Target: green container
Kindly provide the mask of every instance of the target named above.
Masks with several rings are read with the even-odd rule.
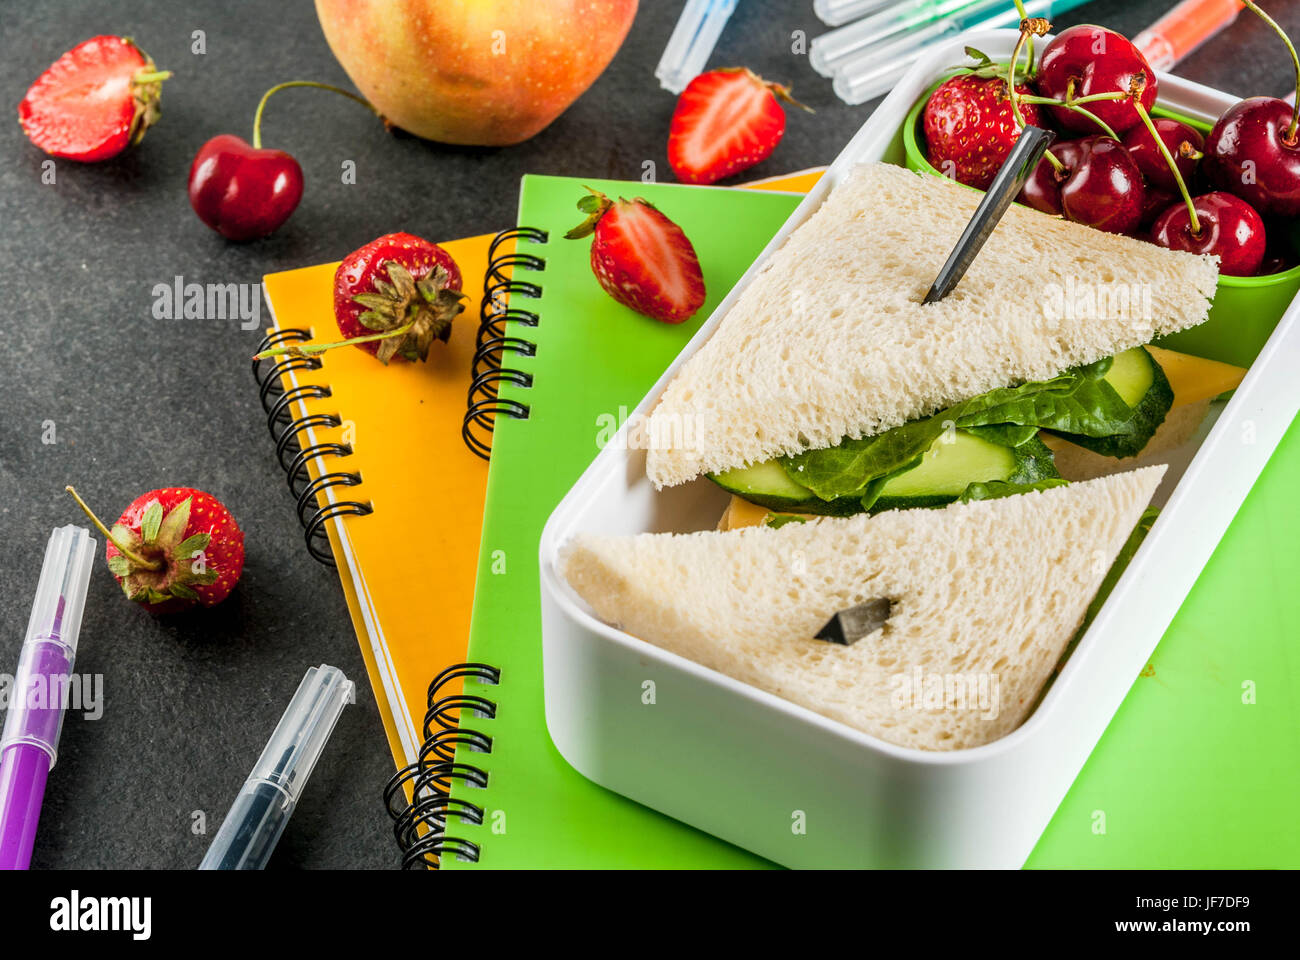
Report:
[[[1190,354],[1246,367],[1251,365],[1300,288],[1300,265],[1282,272],[1264,276],[1242,277],[1220,276],[1207,321],[1195,327],[1156,340],[1158,345]],[[928,90],[908,114],[903,131],[906,165],[911,170],[944,176],[927,161],[920,115],[929,96]],[[1152,114],[1180,120],[1208,135],[1211,126],[1157,105]],[[1291,241],[1295,245],[1295,230]]]

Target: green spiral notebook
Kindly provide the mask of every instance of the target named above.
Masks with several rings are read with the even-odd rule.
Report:
[[[491,717],[464,710],[462,725],[492,739],[458,746],[447,783],[454,807],[445,824],[442,868],[731,868],[772,866],[767,862],[591,783],[567,765],[549,739],[543,710],[538,542],[545,520],[625,414],[630,411],[794,209],[799,195],[526,175],[522,183],[519,226],[546,232],[544,244],[520,239],[514,266],[510,322],[493,334],[517,338],[500,356],[499,401],[527,417],[496,416],[468,659],[499,669],[499,683],[465,678],[463,691],[493,704]],[[1153,659],[1154,676],[1141,676],[1032,855],[1028,866],[1280,866],[1300,860],[1297,834],[1277,835],[1299,785],[1295,654],[1277,638],[1293,634],[1297,594],[1284,586],[1300,572],[1293,550],[1300,528],[1289,487],[1300,468],[1300,437],[1293,426]],[[568,241],[562,235],[583,217],[575,207],[587,185],[615,196],[643,196],[680,224],[698,249],[709,299],[693,320],[677,328],[648,320],[615,303],[600,289],[589,267],[590,240]],[[1241,682],[1255,677],[1260,686],[1259,703],[1241,705]],[[481,812],[469,817],[454,815],[460,802]],[[1106,811],[1106,833],[1096,833],[1097,810]],[[504,265],[512,260],[505,245],[496,251]]]

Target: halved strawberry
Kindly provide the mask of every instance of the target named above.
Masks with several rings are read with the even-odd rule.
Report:
[[[88,163],[111,158],[142,139],[147,128],[160,118],[161,82],[172,74],[157,70],[152,60],[128,38],[100,35],[82,43],[65,53],[33,83],[18,106],[21,127],[32,142],[50,155]]]
[[[604,193],[593,190],[578,202],[579,209],[588,215],[587,220],[564,235],[569,239],[578,239],[594,234],[590,255],[592,270],[603,289],[618,302],[641,314],[668,323],[681,323],[694,314],[704,303],[706,293],[700,264],[692,244],[680,227],[644,199],[611,201]]]
[[[767,82],[746,68],[723,68],[706,72],[695,77],[681,94],[672,117],[667,149],[669,164],[680,181],[687,183],[709,184],[755,165],[770,156],[784,134],[786,119],[781,100],[813,112],[793,99],[787,86]]]

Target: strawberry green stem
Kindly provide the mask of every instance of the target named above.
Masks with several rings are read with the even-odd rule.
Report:
[[[1200,236],[1201,229],[1191,196],[1180,171],[1167,146],[1159,135],[1147,110],[1138,98],[1134,98],[1134,105],[1141,119],[1165,160],[1178,185],[1179,191],[1187,207],[1191,229],[1193,236]]]
[[[134,75],[133,82],[140,85],[163,81],[173,76],[172,71],[143,71]]]
[[[1266,22],[1278,35],[1286,45],[1294,65],[1296,80],[1296,96],[1292,111],[1292,118],[1284,142],[1289,146],[1294,146],[1297,141],[1297,132],[1300,127],[1300,60],[1295,47],[1283,29],[1265,12],[1250,0],[1242,0],[1243,5]]]
[[[411,321],[395,329],[381,333],[351,338],[340,341],[323,344],[295,344],[269,349],[255,355],[253,359],[258,360],[287,355],[309,357],[339,347],[383,340],[401,336],[410,331],[416,321]]]
[[[349,91],[333,85],[311,81],[290,81],[273,86],[263,96],[255,112],[252,146],[261,149],[260,126],[263,113],[268,100],[275,93],[286,88],[297,87],[309,87],[327,90],[339,94],[364,106],[382,120],[382,113],[367,100]]]
[[[136,565],[145,569],[156,571],[164,568],[164,563],[158,560],[149,560],[131,550],[129,546],[113,534],[88,506],[70,484],[64,488],[74,499],[79,506],[100,532],[125,556]]]

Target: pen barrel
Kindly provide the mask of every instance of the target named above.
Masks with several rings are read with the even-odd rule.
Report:
[[[28,640],[23,647],[14,684],[10,693],[8,710],[3,732],[0,736],[0,751],[17,744],[29,744],[47,753],[50,768],[57,762],[57,749],[71,685],[71,676],[75,655],[75,649],[58,637],[38,636]]]
[[[29,867],[51,760],[41,747],[25,743],[17,743],[0,750],[0,870],[24,870]]]
[[[266,866],[292,814],[295,804],[280,788],[263,780],[247,782],[231,808],[199,866],[199,870],[261,870]]]

